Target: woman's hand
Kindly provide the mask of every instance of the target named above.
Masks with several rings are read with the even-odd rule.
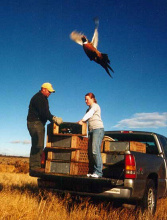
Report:
[[[83,125],[83,121],[81,120],[77,122],[78,124]]]

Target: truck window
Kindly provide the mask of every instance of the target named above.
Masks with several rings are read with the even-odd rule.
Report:
[[[147,143],[146,144],[146,153],[151,154],[159,155],[157,154],[159,153],[157,147],[155,143],[149,143],[151,142]]]
[[[126,133],[125,134],[119,133],[108,134],[107,132],[107,135],[114,139],[116,141],[134,141],[144,143],[146,144],[146,153],[151,154],[153,154],[158,155],[159,153],[157,146],[155,142],[154,136],[145,134],[136,134],[132,133],[134,134]]]
[[[165,156],[167,159],[167,138],[163,137],[164,136],[159,136],[160,143],[162,146],[164,150]]]

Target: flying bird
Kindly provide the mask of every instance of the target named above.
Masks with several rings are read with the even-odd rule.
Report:
[[[114,73],[113,69],[110,66],[110,61],[107,54],[99,52],[97,49],[98,43],[98,33],[99,19],[97,18],[94,19],[95,23],[95,28],[93,37],[91,42],[88,40],[86,36],[82,33],[78,33],[77,31],[73,31],[70,35],[70,38],[77,43],[83,46],[83,48],[85,52],[91,61],[93,60],[94,61],[102,66],[106,71],[110,77],[112,77],[109,71],[109,69]]]

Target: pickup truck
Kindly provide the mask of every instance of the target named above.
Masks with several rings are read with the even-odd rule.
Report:
[[[152,214],[156,212],[157,199],[166,195],[167,189],[167,138],[156,133],[139,131],[105,131],[105,137],[109,137],[107,141],[103,142],[102,148],[104,153],[102,153],[103,165],[103,178],[97,178],[87,177],[85,172],[83,175],[74,172],[71,174],[67,172],[68,168],[68,163],[63,166],[53,161],[56,159],[62,160],[62,151],[59,150],[57,159],[54,153],[53,159],[48,155],[52,152],[54,147],[50,146],[45,147],[41,162],[41,172],[30,173],[30,175],[38,178],[38,186],[40,187],[53,188],[59,191],[68,192],[82,195],[95,196],[101,196],[110,198],[113,200],[120,200],[130,203],[134,202],[142,206],[142,208],[147,210]],[[46,168],[46,162],[52,159],[49,163],[50,169]],[[74,149],[67,152],[70,156]],[[132,143],[136,143],[139,145],[132,146]]]

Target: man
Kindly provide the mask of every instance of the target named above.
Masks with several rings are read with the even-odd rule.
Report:
[[[47,121],[48,120],[55,123],[59,125],[63,122],[61,118],[54,116],[50,113],[48,99],[48,98],[52,92],[53,94],[55,91],[50,83],[47,82],[43,84],[42,83],[41,90],[33,96],[30,102],[29,107],[27,119],[27,126],[31,137],[32,147],[31,145],[30,158],[30,173],[36,171],[40,171],[41,165],[41,157],[44,146],[45,126],[45,125]]]

